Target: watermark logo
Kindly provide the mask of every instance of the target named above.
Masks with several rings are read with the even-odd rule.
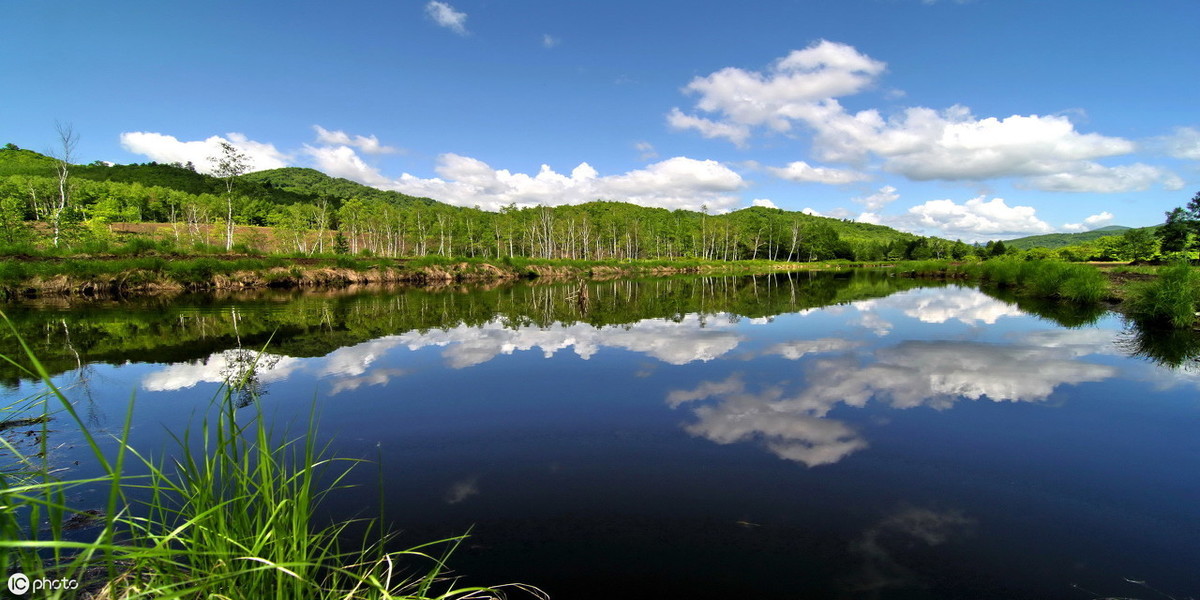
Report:
[[[57,579],[42,578],[31,580],[25,573],[18,572],[9,576],[7,582],[8,592],[18,596],[22,596],[28,593],[46,590],[74,590],[79,588],[79,581],[65,578]]]
[[[31,583],[29,578],[24,574],[19,572],[10,576],[7,581],[8,590],[15,595],[24,595],[29,591]]]

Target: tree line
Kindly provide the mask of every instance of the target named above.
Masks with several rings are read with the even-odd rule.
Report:
[[[310,169],[283,169],[246,174],[246,159],[233,146],[223,147],[213,176],[199,174],[189,165],[72,165],[68,157],[47,157],[9,145],[0,152],[0,245],[32,244],[72,247],[116,241],[114,223],[156,223],[158,235],[183,248],[199,245],[306,254],[348,253],[391,257],[436,255],[487,258],[519,257],[604,260],[687,258],[711,260],[765,259],[787,261],[961,258],[984,251],[962,242],[916,236],[885,227],[756,206],[726,214],[655,208],[604,200],[577,205],[521,207],[512,204],[496,212],[448,205],[331,178]]]

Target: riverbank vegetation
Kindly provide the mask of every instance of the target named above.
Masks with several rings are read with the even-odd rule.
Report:
[[[257,600],[265,598],[410,599],[497,598],[498,590],[474,587],[457,589],[446,575],[446,557],[460,539],[445,540],[400,551],[387,550],[394,541],[379,519],[359,519],[321,524],[316,508],[329,494],[348,493],[340,481],[357,462],[323,456],[313,443],[313,422],[297,439],[267,426],[262,417],[254,402],[240,408],[234,401],[247,381],[229,379],[203,419],[188,431],[172,433],[177,443],[169,458],[142,453],[128,445],[131,424],[128,415],[113,447],[89,427],[27,346],[20,362],[34,367],[28,375],[39,379],[46,390],[33,401],[0,411],[0,424],[39,413],[33,428],[38,440],[33,448],[22,449],[7,436],[0,436],[4,464],[0,470],[0,563],[7,574],[23,573],[27,582],[54,582],[35,591],[39,598],[164,599],[216,598]],[[71,477],[72,469],[56,468],[56,449],[48,440],[66,433],[64,426],[78,431],[100,473],[85,477]],[[537,590],[524,586],[505,586],[537,597]],[[78,504],[83,497],[96,504]]]

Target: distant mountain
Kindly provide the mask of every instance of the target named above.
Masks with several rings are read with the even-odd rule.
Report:
[[[1005,245],[1014,248],[1024,250],[1035,248],[1055,249],[1067,246],[1090,242],[1102,237],[1120,235],[1133,228],[1116,225],[1112,225],[1081,233],[1058,233],[1030,236],[1008,240],[1004,240]],[[1157,226],[1143,229],[1157,230]]]

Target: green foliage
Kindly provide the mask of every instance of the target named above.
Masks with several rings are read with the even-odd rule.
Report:
[[[1196,322],[1197,305],[1200,300],[1200,272],[1185,262],[1179,262],[1159,270],[1158,277],[1155,281],[1142,284],[1134,288],[1130,297],[1130,312],[1135,319],[1146,322],[1167,324],[1176,328],[1191,328]]]
[[[1129,228],[1121,226],[1109,226],[1086,232],[1076,233],[1058,233],[1030,236],[1004,241],[1009,247],[1020,250],[1027,250],[1033,248],[1039,248],[1056,249],[1068,246],[1078,245],[1093,241],[1101,237],[1119,235]],[[1153,227],[1147,229],[1153,231]]]
[[[755,206],[725,214],[644,207],[622,202],[598,201],[572,206],[518,208],[511,206],[497,212],[451,206],[434,201],[376,189],[308,169],[287,168],[236,175],[238,169],[222,171],[223,178],[201,174],[186,165],[145,164],[72,166],[72,203],[78,206],[89,233],[63,242],[70,247],[83,238],[120,242],[112,223],[143,222],[168,223],[179,245],[224,241],[226,250],[233,244],[230,224],[272,225],[274,235],[247,245],[273,252],[324,253],[329,243],[336,252],[394,257],[448,256],[497,259],[516,255],[545,259],[627,260],[673,258],[732,261],[764,259],[782,261],[880,260],[965,258],[972,250],[964,243],[910,235],[886,227]],[[11,215],[21,214],[25,220],[45,217],[44,205],[56,188],[53,160],[24,150],[0,150],[0,218],[7,198]]]

